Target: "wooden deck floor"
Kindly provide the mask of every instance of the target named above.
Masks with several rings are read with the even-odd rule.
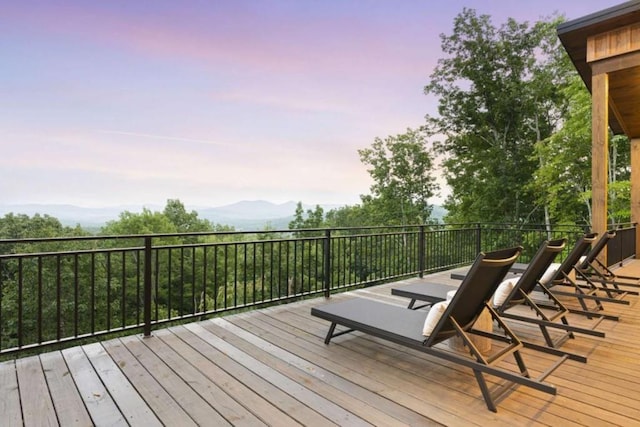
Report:
[[[153,337],[131,336],[0,363],[0,425],[136,425],[151,426],[226,425],[323,426],[474,425],[625,426],[640,425],[640,328],[639,297],[633,296],[629,306],[607,306],[607,310],[622,315],[620,322],[604,321],[598,328],[606,332],[606,339],[578,336],[562,348],[589,356],[587,364],[568,361],[546,380],[559,388],[556,397],[520,386],[499,404],[498,413],[488,411],[471,370],[358,333],[341,336],[327,346],[322,343],[329,323],[310,316],[310,307],[325,303],[322,298],[155,331]],[[331,297],[336,300],[357,295],[402,305],[408,301],[390,296],[390,284]],[[534,372],[548,365],[550,356],[525,350],[526,362]],[[538,332],[527,325],[512,323],[515,332],[526,337]],[[451,282],[447,271],[429,279]],[[626,266],[640,276],[640,261]],[[587,320],[571,317],[572,323],[581,324]]]

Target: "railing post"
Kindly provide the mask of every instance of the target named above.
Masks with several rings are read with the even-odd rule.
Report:
[[[152,287],[152,236],[145,236],[144,241],[144,289],[143,302],[144,324],[144,336],[148,338],[151,334],[151,303],[152,299],[151,295]]]
[[[482,248],[481,240],[482,234],[481,224],[477,222],[476,227],[476,254],[478,254],[481,252]]]
[[[331,232],[330,228],[325,230],[324,251],[324,296],[329,299],[331,292]]]
[[[418,250],[418,261],[419,277],[422,278],[424,277],[425,263],[425,252],[426,254],[425,247],[425,226],[421,225],[419,229]]]

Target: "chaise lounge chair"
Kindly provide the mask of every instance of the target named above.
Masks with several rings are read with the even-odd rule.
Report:
[[[635,288],[640,287],[640,278],[632,276],[618,275],[611,270],[598,259],[598,255],[607,245],[609,241],[616,236],[616,231],[607,231],[598,241],[593,247],[591,251],[581,260],[576,267],[580,272],[582,277],[586,276],[592,281],[598,283],[611,285],[618,290],[620,286],[632,287]]]
[[[546,286],[555,296],[562,296],[576,298],[582,309],[570,309],[570,312],[585,315],[590,318],[595,317],[604,317],[610,320],[619,320],[619,316],[598,313],[604,309],[603,301],[617,304],[627,304],[631,303],[623,298],[627,295],[638,295],[638,292],[619,289],[602,284],[599,286],[576,267],[583,264],[583,260],[597,257],[604,245],[596,243],[597,233],[590,233],[582,236],[561,264],[550,267],[556,271]],[[515,264],[510,271],[514,273],[522,273],[527,269],[528,264]],[[452,273],[450,278],[463,279],[466,273]],[[587,301],[592,301],[594,305],[588,306]],[[569,290],[560,289],[564,287]]]
[[[550,352],[549,347],[557,349],[569,338],[574,338],[573,332],[600,337],[605,337],[604,333],[594,330],[605,317],[600,318],[591,328],[583,328],[571,326],[568,321],[567,317],[569,310],[546,288],[544,274],[553,262],[557,254],[563,250],[566,244],[566,239],[556,239],[542,244],[522,275],[508,278],[499,286],[493,298],[493,305],[496,311],[501,317],[530,323],[538,325],[547,345],[545,346],[523,340],[525,347]],[[457,291],[458,287],[449,285],[431,283],[425,281],[391,289],[392,295],[410,298],[409,308],[414,308],[417,300],[426,301],[431,304],[446,300],[448,292]],[[515,313],[511,308],[522,304],[526,305],[534,312],[535,317],[527,316]],[[531,294],[536,288],[544,293],[547,298],[544,302],[535,301]],[[549,328],[565,331],[560,337],[552,338]],[[569,354],[572,359],[586,362],[586,357],[567,353],[563,354]]]
[[[536,379],[531,378],[520,351],[524,345],[498,315],[488,302],[523,248],[518,247],[478,255],[467,276],[450,302],[432,307],[429,311],[421,310],[417,311],[365,298],[353,298],[312,308],[310,314],[331,322],[325,341],[327,345],[334,338],[353,331],[360,331],[472,369],[488,409],[495,412],[497,404],[514,385],[524,385],[551,394],[556,394],[556,388],[543,381],[569,357],[562,356]],[[499,325],[503,334],[474,330],[473,325],[485,308]],[[478,335],[504,343],[498,350],[484,357],[471,340],[471,335]],[[441,348],[436,345],[453,336],[459,336],[469,350],[471,357]],[[496,390],[489,390],[484,374],[493,375],[508,381]],[[510,355],[514,356],[519,372],[496,366],[501,360]],[[345,326],[346,330],[335,332],[338,325]],[[432,331],[426,330],[430,325],[434,325]]]
[[[605,245],[596,243],[597,232],[582,236],[577,242],[573,249],[557,268],[556,272],[547,286],[555,296],[561,296],[576,297],[583,310],[573,310],[592,318],[598,312],[604,309],[603,302],[629,305],[630,301],[623,299],[628,295],[638,295],[638,292],[619,289],[602,284],[599,286],[577,267],[585,262],[580,260],[583,255],[588,259],[597,257]],[[594,306],[588,308],[587,301],[593,301]],[[616,316],[607,316],[612,320],[619,320]],[[570,290],[560,290],[564,287]]]

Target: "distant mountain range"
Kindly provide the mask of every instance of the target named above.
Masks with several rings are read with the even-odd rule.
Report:
[[[289,222],[294,218],[297,202],[291,201],[279,204],[261,200],[242,201],[228,205],[217,207],[192,207],[186,206],[187,211],[196,210],[200,218],[207,219],[214,223],[232,226],[239,230],[262,230],[266,226],[276,229],[287,229]],[[123,211],[142,212],[143,206],[126,205],[98,208],[91,208],[62,204],[26,204],[4,205],[0,204],[0,217],[8,213],[32,215],[38,214],[42,215],[46,214],[56,218],[64,225],[73,226],[78,224],[84,228],[93,229],[98,229],[109,221],[117,220]],[[440,219],[447,213],[441,206],[434,206],[432,217]],[[325,212],[344,206],[339,204],[332,205],[321,205]],[[153,205],[146,205],[145,207],[153,211],[162,211],[165,206]],[[315,209],[315,205],[303,205],[304,210]]]

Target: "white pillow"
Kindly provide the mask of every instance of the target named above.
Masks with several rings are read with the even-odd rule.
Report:
[[[493,296],[493,301],[492,303],[494,307],[500,307],[505,301],[508,296],[511,292],[518,281],[519,277],[508,279],[502,282],[498,287],[495,292]]]
[[[448,301],[442,301],[435,304],[433,304],[427,315],[423,328],[423,336],[430,336],[438,322],[447,308],[449,303]]]
[[[588,264],[587,266],[582,265],[585,263],[587,257],[584,255],[585,256],[581,256],[577,264],[576,264],[578,267],[579,268],[585,269],[588,268]]]
[[[544,285],[548,284],[554,277],[557,271],[561,264],[557,263],[552,263],[547,269],[540,279],[540,283]]]

